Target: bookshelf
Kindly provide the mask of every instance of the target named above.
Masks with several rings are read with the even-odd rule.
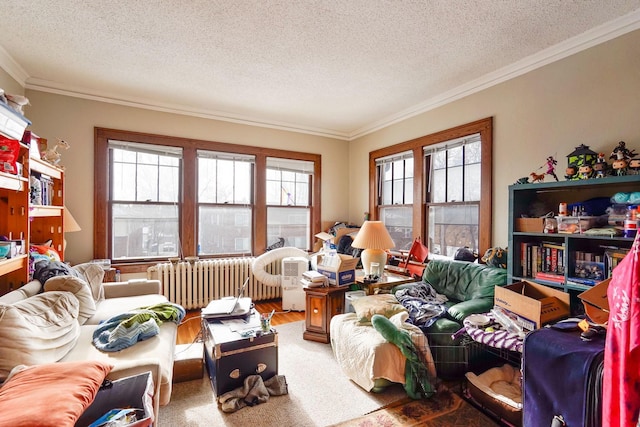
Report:
[[[533,281],[562,290],[575,295],[589,288],[603,276],[601,280],[609,276],[612,268],[622,258],[633,242],[632,238],[608,235],[596,235],[585,233],[544,233],[543,219],[525,219],[526,225],[521,219],[523,215],[531,215],[532,207],[544,212],[553,212],[556,216],[560,202],[570,205],[593,200],[608,198],[619,192],[629,192],[640,191],[640,175],[627,175],[579,180],[525,184],[516,184],[509,186],[508,265],[508,279],[510,283],[524,280]],[[589,218],[590,223],[596,219]]]
[[[31,146],[39,142],[32,139],[29,130],[23,134],[25,127],[31,123],[19,114],[0,104],[0,134],[7,138],[19,140],[19,151],[16,161],[22,166],[18,173],[10,173],[0,172],[0,234],[11,241],[1,243],[11,245],[11,255],[0,259],[0,296],[17,288],[29,280],[29,244],[39,244],[50,240],[64,261],[64,170],[40,159],[38,150]],[[40,194],[34,194],[34,187],[40,187]],[[3,123],[2,118],[8,119]]]

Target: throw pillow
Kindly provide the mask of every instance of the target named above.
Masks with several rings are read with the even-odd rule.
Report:
[[[66,355],[76,345],[80,332],[80,326],[77,319],[79,310],[79,301],[71,292],[54,291],[38,294],[10,305],[0,304],[0,371],[0,380],[4,380],[12,369],[18,365],[33,365],[56,362]]]
[[[94,399],[107,374],[111,371],[112,365],[105,362],[93,361],[83,361],[81,362],[62,362],[28,367],[20,366],[13,370],[10,377],[0,389],[0,427],[19,427],[23,426],[36,427],[61,426],[73,426],[78,418],[91,403]]]
[[[56,276],[47,280],[44,286],[44,291],[65,291],[73,293],[79,301],[79,309],[78,320],[81,325],[94,315],[96,311],[96,304],[88,283],[79,278],[71,276]]]
[[[95,302],[98,302],[104,299],[103,281],[105,273],[103,268],[99,265],[95,263],[82,263],[84,264],[79,264],[73,267],[73,270],[89,284]]]
[[[375,314],[380,314],[387,318],[389,318],[398,313],[407,311],[398,301],[394,295],[390,294],[380,294],[361,297],[353,300],[352,304],[355,310],[358,321],[361,324],[371,324],[371,317]]]

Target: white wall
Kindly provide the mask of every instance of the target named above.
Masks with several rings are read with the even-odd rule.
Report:
[[[56,137],[66,140],[72,146],[68,151],[61,151],[66,178],[65,195],[67,206],[82,228],[81,232],[66,234],[68,244],[65,257],[74,264],[93,259],[93,162],[94,126],[239,144],[322,154],[322,220],[345,220],[348,216],[348,173],[347,142],[338,140],[302,134],[255,127],[140,109],[35,91],[27,90],[26,95],[32,104],[24,114],[34,123],[30,128],[40,136],[55,142]]]
[[[370,151],[487,117],[494,116],[493,233],[493,246],[507,246],[508,186],[533,171],[540,173],[547,157],[553,155],[558,161],[557,175],[562,179],[567,162],[565,157],[581,144],[587,145],[596,152],[604,152],[608,156],[620,140],[627,141],[627,147],[640,152],[640,31],[635,31],[496,86],[363,137],[350,144],[350,195],[349,218],[353,221],[361,220],[368,203],[368,156]]]

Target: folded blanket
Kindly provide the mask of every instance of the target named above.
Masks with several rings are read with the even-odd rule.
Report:
[[[424,328],[431,326],[437,319],[445,315],[447,311],[446,303],[448,300],[445,295],[438,294],[430,284],[425,283],[421,283],[409,288],[404,288],[396,292],[395,296],[398,300],[407,310],[412,323],[419,327]]]
[[[186,313],[183,307],[177,304],[167,302],[158,304],[151,306],[143,307],[117,315],[101,323],[99,327],[93,332],[93,343],[95,347],[102,351],[109,352],[115,352],[131,346],[138,342],[159,334],[159,328],[161,324],[167,321],[172,321],[178,324],[182,321]]]

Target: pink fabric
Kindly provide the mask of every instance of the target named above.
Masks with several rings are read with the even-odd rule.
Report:
[[[610,309],[605,350],[603,392],[603,425],[611,427],[623,427],[636,426],[640,409],[640,249],[640,234],[635,240],[629,253],[614,269],[607,293]]]

